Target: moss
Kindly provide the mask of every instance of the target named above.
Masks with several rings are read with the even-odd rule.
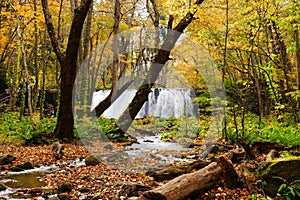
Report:
[[[299,165],[300,167],[300,159],[299,157],[295,158],[294,157],[292,158],[282,158],[274,160],[270,162],[268,162],[262,163],[258,171],[259,175],[259,177],[264,183],[265,181],[265,186],[264,188],[265,192],[271,195],[275,196],[280,186],[283,182],[284,181],[277,178],[275,177],[280,177],[287,180],[289,182],[295,181],[296,180],[300,180]]]

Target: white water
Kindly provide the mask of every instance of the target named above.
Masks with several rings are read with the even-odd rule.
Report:
[[[184,89],[180,88],[157,88],[152,90],[152,92],[148,96],[148,100],[143,106],[136,117],[137,118],[142,118],[146,116],[151,116],[165,118],[173,117],[178,118],[184,116],[188,117],[191,116],[196,116],[196,109],[192,101],[191,94],[191,90]],[[131,101],[134,97],[136,90],[132,89],[128,89],[119,96],[116,100],[102,115],[108,118],[118,118],[123,112],[127,107]],[[94,92],[91,105],[91,111],[93,111],[98,104],[106,98],[109,94],[111,90],[99,90],[101,91]]]

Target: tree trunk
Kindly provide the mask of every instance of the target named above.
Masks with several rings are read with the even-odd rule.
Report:
[[[118,62],[119,48],[119,36],[118,38],[119,25],[121,17],[121,0],[115,0],[114,20],[114,24],[113,31],[114,35],[113,42],[113,57],[112,70],[111,68],[112,74],[112,99],[115,99],[117,91],[118,76],[119,60]]]
[[[236,185],[238,181],[238,176],[233,167],[232,163],[225,157],[221,157],[217,162],[214,162],[203,168],[195,172],[189,174],[185,174],[178,177],[157,188],[146,192],[141,195],[137,200],[150,200],[157,199],[164,200],[162,199],[169,200],[185,200],[190,198],[198,194],[202,193],[206,191],[212,187],[215,186],[222,176],[225,180],[225,183],[230,187]]]
[[[44,115],[45,95],[45,86],[46,74],[47,72],[46,67],[48,62],[47,61],[47,54],[46,56],[47,48],[47,33],[45,30],[44,35],[44,45],[42,55],[43,59],[42,70],[42,74],[41,87],[39,100],[40,114],[40,119],[43,119]]]
[[[172,179],[181,175],[184,174],[192,172],[194,170],[198,170],[202,168],[203,168],[209,164],[209,163],[210,162],[199,159],[191,163],[182,163],[177,166],[178,165],[172,165],[168,166],[156,171],[147,172],[147,175],[153,177],[155,181],[163,181]]]
[[[299,34],[298,27],[294,32],[294,39],[296,48],[295,57],[295,62],[297,74],[297,89],[299,93],[300,91],[300,55],[299,38]],[[298,105],[298,111],[300,107],[300,100],[299,98],[297,103]],[[299,122],[299,119],[298,120]]]
[[[39,36],[38,29],[37,20],[35,20],[34,23],[34,63],[35,81],[34,88],[32,97],[32,108],[34,113],[36,110],[37,103],[39,94],[39,73],[38,56],[38,40]],[[33,5],[34,3],[34,16],[37,17],[37,13],[36,15],[37,9],[37,0],[34,0]]]
[[[174,29],[174,31],[168,31],[166,38],[163,43],[161,48],[158,51],[157,55],[154,60],[149,70],[148,75],[143,82],[143,83],[138,89],[132,101],[127,108],[121,115],[118,120],[117,123],[122,132],[126,132],[130,126],[133,120],[136,116],[143,105],[148,99],[148,95],[151,91],[151,89],[155,82],[164,65],[169,59],[170,51],[174,48],[175,44],[180,36],[186,28],[192,21],[196,11],[194,12],[189,11],[181,20]],[[196,7],[197,6],[203,3],[204,0],[198,0],[194,3]],[[130,116],[128,118],[128,111]]]
[[[52,46],[59,62],[61,67],[61,86],[60,103],[55,133],[57,137],[62,139],[64,138],[71,139],[74,137],[73,133],[74,125],[74,121],[72,107],[73,88],[74,86],[76,75],[78,67],[78,52],[80,40],[84,22],[91,4],[92,0],[82,0],[80,6],[74,10],[74,16],[72,22],[66,51],[65,55],[61,52],[55,32],[54,26],[52,21],[52,17],[48,8],[48,4],[47,0],[42,0],[43,10],[48,32],[50,37]]]
[[[27,97],[28,111],[28,115],[30,118],[35,128],[36,123],[33,117],[32,102],[31,81],[29,77],[29,74],[26,57],[27,56],[26,54],[22,36],[20,30],[21,23],[19,15],[17,13],[17,19],[18,21],[17,26],[17,30],[18,38],[20,42],[22,55],[24,68],[25,72],[25,77],[26,81],[23,82],[25,82],[23,86],[24,88],[25,86],[25,94],[27,91]]]

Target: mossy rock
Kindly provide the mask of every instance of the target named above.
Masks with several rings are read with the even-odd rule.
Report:
[[[32,169],[34,168],[31,162],[27,162],[23,163],[23,164],[12,167],[11,167],[8,169],[14,172],[19,172],[25,170]]]
[[[80,188],[80,192],[83,193],[89,192],[91,190],[88,188],[82,187],[84,188]]]
[[[19,172],[24,170],[22,168],[18,166],[13,166],[15,167],[10,167],[9,170],[13,172]]]
[[[72,185],[69,183],[65,183],[63,184],[58,187],[58,191],[61,192],[71,192],[72,188]]]
[[[25,170],[26,169],[33,169],[34,168],[31,162],[26,162],[20,165],[17,166]]]
[[[101,156],[97,154],[92,154],[85,158],[85,164],[88,166],[94,166],[102,162],[101,160]]]
[[[259,179],[260,179],[265,183],[264,190],[267,194],[274,196],[276,195],[279,188],[283,182],[284,181],[280,179],[284,179],[288,182],[292,182],[296,180],[300,180],[300,157],[292,157],[294,158],[289,158],[273,160],[269,162],[265,162],[261,163],[259,168],[258,171]]]

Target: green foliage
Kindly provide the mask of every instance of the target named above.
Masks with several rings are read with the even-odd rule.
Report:
[[[110,119],[103,117],[99,117],[97,121],[93,118],[88,117],[84,117],[84,118],[78,121],[77,120],[76,127],[75,135],[76,137],[85,138],[91,140],[98,140],[107,139],[107,138],[114,141],[126,141],[128,135],[122,133],[122,131],[116,126],[116,122],[114,119]]]
[[[194,138],[195,139],[198,136],[205,136],[204,132],[206,132],[206,127],[204,126],[200,126],[199,120],[198,119],[193,117],[185,118],[178,118],[170,117],[172,118],[164,119],[159,119],[156,123],[159,128],[160,126],[160,130],[158,133],[159,136],[161,136],[163,141],[171,141],[176,142],[182,144],[190,144]]]
[[[284,178],[275,176],[274,178],[278,179],[282,181],[282,183],[279,188],[277,192],[277,196],[282,197],[283,197],[288,200],[300,199],[300,180],[296,180],[292,182],[290,182]]]
[[[273,142],[282,144],[290,146],[296,146],[300,145],[300,133],[299,135],[300,130],[295,123],[287,120],[279,121],[274,117],[270,116],[269,118],[263,118],[259,126],[259,117],[253,114],[249,114],[245,116],[244,123],[245,132],[244,139],[250,143],[261,140]],[[236,134],[235,125],[232,117],[227,117],[227,130],[229,139],[233,141],[236,139]],[[240,116],[237,117],[239,130],[241,130],[242,125],[241,122],[242,121]],[[243,137],[241,131],[239,131],[239,137]]]
[[[56,123],[56,118],[45,118],[41,120],[36,120],[36,125],[34,126],[31,121],[29,117],[25,116],[20,119],[19,117],[19,113],[13,113],[2,114],[0,120],[1,124],[0,128],[1,144],[15,144],[15,145],[28,143],[28,141],[32,141],[34,139],[39,138],[40,141],[35,141],[38,143],[51,143],[50,139],[55,127]]]

